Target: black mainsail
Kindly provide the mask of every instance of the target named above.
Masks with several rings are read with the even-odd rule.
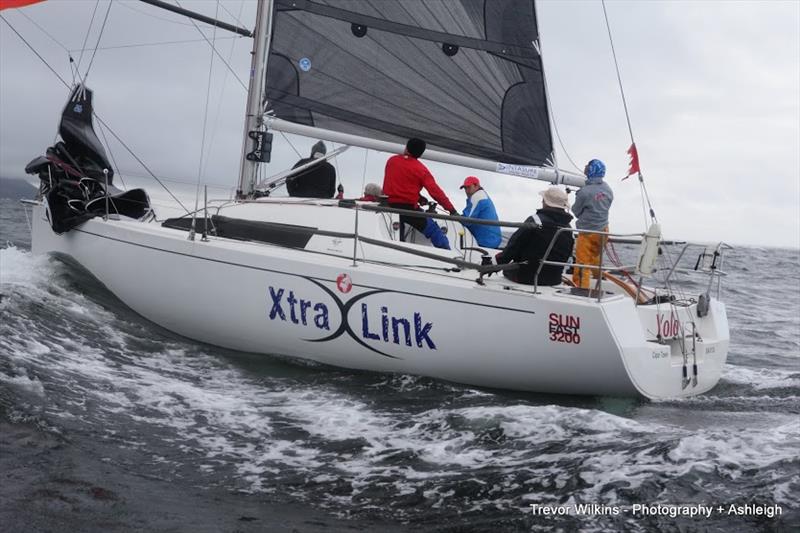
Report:
[[[266,80],[266,100],[276,117],[290,122],[389,142],[402,142],[413,135],[423,138],[435,149],[506,163],[541,166],[552,165],[552,142],[541,60],[533,42],[539,42],[534,0],[274,0],[273,24]]]

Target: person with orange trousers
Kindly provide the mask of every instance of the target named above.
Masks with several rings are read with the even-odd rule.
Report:
[[[587,230],[608,232],[608,216],[610,207],[613,201],[613,193],[610,187],[603,179],[605,175],[605,164],[596,158],[587,163],[584,172],[586,179],[586,185],[577,191],[571,210],[576,217],[576,229],[581,230]],[[607,240],[607,235],[589,233],[579,233],[576,242],[576,253],[575,264],[580,265],[600,265],[601,252]],[[573,267],[573,281],[577,287],[586,288],[591,288],[591,278],[599,278],[599,271],[594,269]]]

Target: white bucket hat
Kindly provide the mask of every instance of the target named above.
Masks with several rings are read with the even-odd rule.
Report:
[[[543,198],[544,204],[548,206],[568,210],[569,208],[569,201],[566,192],[557,187],[551,187],[543,191],[539,191],[539,193]]]

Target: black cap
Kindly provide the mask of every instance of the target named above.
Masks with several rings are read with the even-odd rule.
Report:
[[[424,140],[417,138],[412,138],[408,140],[406,147],[407,152],[414,158],[419,158],[424,152],[426,148],[426,144]]]

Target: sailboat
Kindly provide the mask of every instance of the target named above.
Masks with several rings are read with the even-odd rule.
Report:
[[[372,201],[284,198],[268,194],[286,171],[264,178],[274,132],[285,132],[381,152],[402,153],[405,139],[418,136],[430,144],[423,159],[579,188],[585,177],[558,169],[555,159],[535,8],[533,0],[369,1],[258,0],[240,172],[235,198],[202,200],[201,207],[179,218],[168,218],[154,209],[145,190],[117,191],[113,171],[93,127],[92,92],[82,85],[74,86],[62,116],[59,141],[25,169],[40,178],[40,196],[32,203],[32,252],[60,256],[85,268],[130,308],[152,322],[188,338],[239,351],[288,356],[351,369],[420,375],[475,386],[546,393],[672,398],[702,394],[717,385],[728,354],[729,334],[725,305],[719,300],[724,244],[700,247],[694,273],[707,279],[699,294],[686,294],[673,283],[689,244],[668,255],[657,226],[626,238],[639,242],[640,254],[630,266],[604,262],[592,290],[574,288],[567,278],[558,286],[524,285],[509,281],[483,259],[498,251],[481,249],[461,223],[475,220],[430,213],[451,238],[451,250],[438,249],[419,236],[400,237],[399,211]]]

